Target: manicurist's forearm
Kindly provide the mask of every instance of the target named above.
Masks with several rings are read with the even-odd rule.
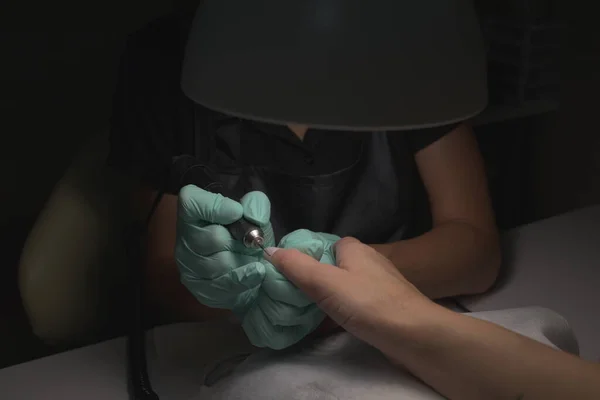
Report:
[[[422,312],[410,314],[420,316],[409,321],[401,320],[395,324],[396,337],[394,350],[383,349],[390,357],[440,393],[450,399],[465,400],[474,399],[545,399],[600,399],[600,365],[585,361],[570,354],[562,352],[488,322],[447,310],[435,304],[423,306]]]
[[[498,240],[496,232],[483,232],[466,223],[456,222],[449,222],[437,226],[429,232],[416,238],[384,245],[371,245],[377,250],[390,259],[403,275],[423,293],[430,298],[435,299],[459,295],[480,293],[488,289],[494,283],[500,263],[500,253]]]

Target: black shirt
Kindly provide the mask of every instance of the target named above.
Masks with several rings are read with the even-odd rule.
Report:
[[[215,126],[222,131],[223,142],[217,144],[218,152],[214,156],[227,163],[239,156],[239,149],[226,140],[228,130],[244,130],[242,137],[247,138],[243,144],[248,163],[255,165],[270,165],[294,175],[319,175],[337,171],[355,162],[364,139],[369,133],[309,129],[302,142],[285,126],[244,121],[208,110],[194,103],[184,95],[180,87],[180,71],[192,15],[179,15],[175,14],[154,21],[128,39],[120,67],[111,124],[109,164],[157,189],[164,188],[167,171],[173,156],[193,153],[193,147],[202,147],[203,136],[194,135],[198,121],[193,114],[200,112],[204,123]],[[439,139],[457,125],[413,131],[389,132],[388,137],[397,166],[405,171],[413,154]]]

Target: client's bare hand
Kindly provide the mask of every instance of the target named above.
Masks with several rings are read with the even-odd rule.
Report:
[[[431,302],[401,275],[391,262],[375,250],[353,238],[344,238],[336,243],[335,250],[337,267],[320,263],[308,256],[295,250],[279,249],[269,258],[278,270],[316,302],[321,309],[330,316],[332,320],[357,337],[378,347],[382,332],[389,325],[401,314],[420,312],[421,308],[412,306]]]

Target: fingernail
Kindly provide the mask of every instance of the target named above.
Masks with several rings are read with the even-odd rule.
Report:
[[[268,260],[280,249],[276,247],[269,247],[264,250],[265,256]]]

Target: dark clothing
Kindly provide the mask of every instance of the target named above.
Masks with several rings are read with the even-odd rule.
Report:
[[[413,155],[453,129],[456,125],[414,131],[365,133],[309,129],[302,142],[285,126],[243,120],[218,113],[195,104],[184,95],[180,88],[180,70],[191,16],[174,15],[155,21],[129,39],[121,67],[113,112],[109,163],[156,189],[166,189],[175,194],[179,188],[169,178],[172,157],[183,154],[193,155],[218,174],[223,181],[240,195],[249,190],[263,190],[272,201],[273,224],[277,238],[298,228],[335,233],[341,236],[352,235],[364,241],[384,242],[404,236],[405,229],[425,199],[422,195]],[[359,223],[353,215],[361,215]]]

